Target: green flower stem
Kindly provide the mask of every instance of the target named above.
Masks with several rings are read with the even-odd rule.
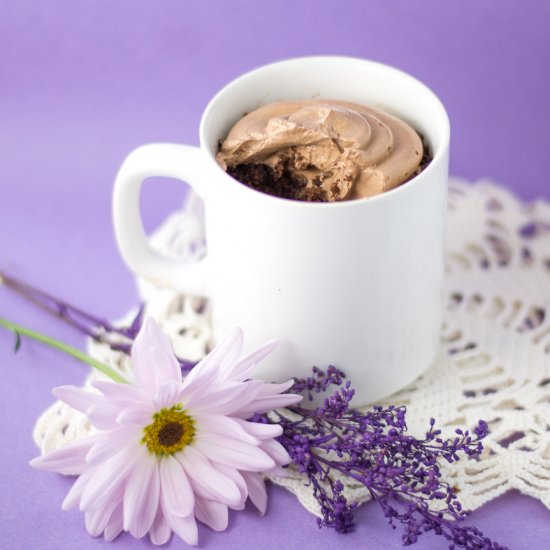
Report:
[[[13,332],[17,335],[22,335],[40,342],[59,350],[94,368],[109,377],[116,382],[121,383],[128,383],[127,380],[110,367],[96,360],[92,357],[71,346],[60,341],[12,322],[0,317],[0,326],[1,326]]]

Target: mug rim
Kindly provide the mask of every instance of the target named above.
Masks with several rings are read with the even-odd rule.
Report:
[[[248,193],[251,199],[254,195],[259,200],[280,201],[286,205],[297,207],[318,208],[350,208],[371,203],[388,200],[412,187],[416,187],[435,170],[440,163],[446,161],[450,144],[450,122],[448,114],[442,102],[432,89],[415,77],[404,71],[388,64],[352,56],[324,55],[292,57],[262,65],[244,73],[230,81],[217,92],[208,103],[201,118],[199,130],[200,148],[209,164],[223,176],[225,180],[237,190]],[[206,138],[207,124],[211,112],[222,99],[227,91],[259,73],[270,70],[282,65],[311,61],[320,61],[324,60],[332,62],[336,61],[355,62],[378,67],[410,82],[424,90],[437,107],[439,122],[442,128],[442,142],[439,148],[433,152],[433,157],[429,164],[420,173],[391,189],[375,195],[358,199],[329,202],[309,202],[275,196],[253,189],[230,176],[217,162],[215,156],[209,149]]]

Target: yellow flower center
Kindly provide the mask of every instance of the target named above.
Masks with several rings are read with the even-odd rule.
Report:
[[[153,415],[153,422],[144,428],[144,436],[142,441],[147,447],[150,452],[160,456],[171,455],[181,450],[192,442],[195,434],[195,428],[193,418],[183,410],[182,405],[178,404],[169,409],[162,409]]]

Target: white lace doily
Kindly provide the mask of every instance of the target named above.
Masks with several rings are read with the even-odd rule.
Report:
[[[428,427],[430,417],[435,417],[444,434],[452,434],[455,427],[472,428],[480,418],[488,421],[491,432],[485,441],[485,450],[481,461],[462,460],[452,465],[443,465],[445,477],[460,490],[460,498],[465,508],[475,509],[511,488],[541,500],[550,509],[550,203],[540,201],[527,205],[497,185],[482,181],[472,185],[454,178],[450,185],[445,288],[446,313],[438,358],[426,373],[410,386],[386,401],[396,404],[406,404],[409,432],[422,437]],[[156,318],[172,340],[177,355],[197,361],[212,345],[207,301],[181,296],[140,281],[139,288],[149,314]],[[172,215],[153,236],[153,245],[176,258],[188,258],[204,252],[201,202],[191,198],[183,213]],[[88,434],[92,428],[82,414],[57,401],[42,414],[35,427],[34,439],[44,453]],[[271,480],[293,492],[307,509],[318,515],[317,504],[301,475],[290,470],[288,477]],[[128,358],[90,341],[89,353],[123,372],[129,369]],[[359,486],[347,485],[348,498],[361,502],[367,499]]]

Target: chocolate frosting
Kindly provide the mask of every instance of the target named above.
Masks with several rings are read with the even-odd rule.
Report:
[[[307,179],[307,186],[323,187],[329,201],[336,201],[361,198],[379,194],[400,184],[414,175],[423,157],[423,147],[421,139],[415,130],[403,121],[389,114],[367,106],[341,101],[322,99],[271,103],[247,114],[235,124],[222,144],[216,158],[219,164],[225,169],[242,164],[265,164],[276,170],[282,164],[298,176]]]
[[[282,163],[296,174],[307,180],[307,186],[322,186],[326,191],[328,200],[334,201],[367,197],[389,190],[410,178],[419,166],[423,153],[422,141],[414,129],[398,118],[373,108],[343,101],[320,99],[271,103],[245,115],[235,124],[222,144],[216,158],[223,169],[242,164],[265,164],[275,169]]]

